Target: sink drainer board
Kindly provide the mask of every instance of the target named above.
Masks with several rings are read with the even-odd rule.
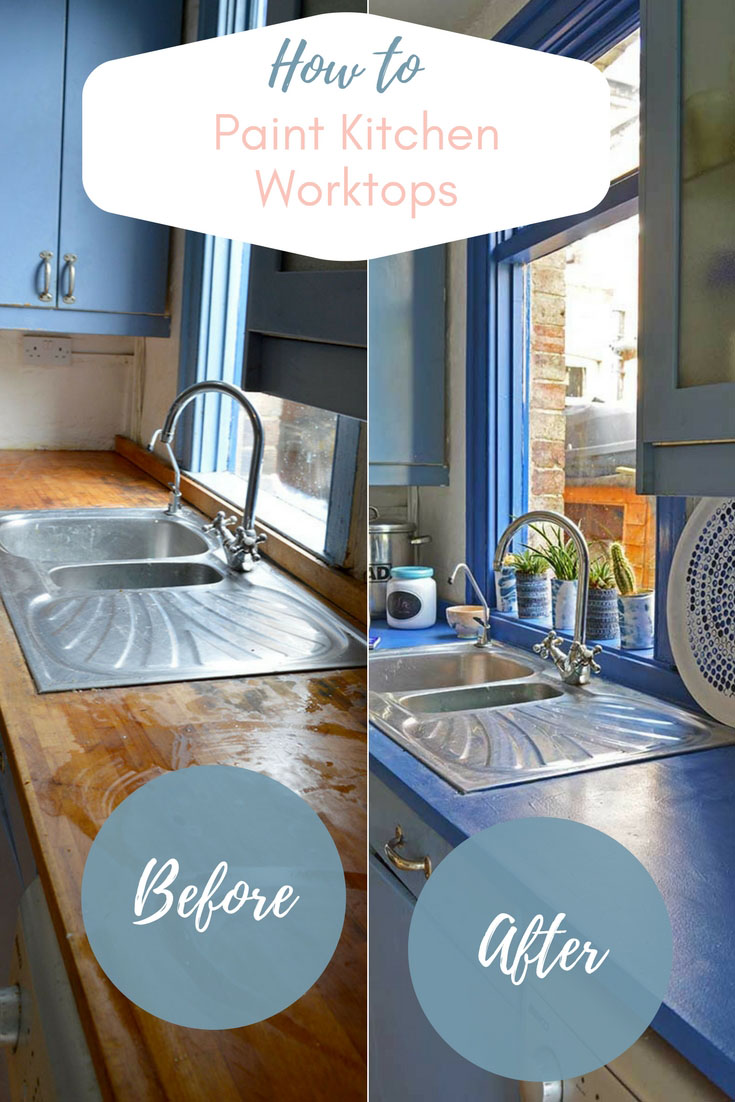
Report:
[[[303,586],[263,560],[248,574],[233,573],[227,566],[215,535],[203,532],[201,519],[188,511],[173,519],[158,509],[85,509],[0,514],[0,592],[38,689],[42,692],[362,666],[366,660],[365,639]]]
[[[370,716],[376,726],[463,793],[516,784],[735,743],[735,729],[597,678],[590,687],[568,687],[538,658],[495,643],[485,651],[462,643],[382,652],[370,658]]]

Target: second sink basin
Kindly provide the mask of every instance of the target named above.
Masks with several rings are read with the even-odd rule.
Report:
[[[532,682],[483,685],[398,697],[398,705],[415,714],[440,714],[519,705],[563,697],[563,692],[546,683]]]
[[[131,562],[60,566],[52,568],[49,572],[50,579],[62,590],[74,592],[113,590],[167,589],[180,587],[216,584],[223,580],[224,575],[212,566],[201,562],[153,562]]]

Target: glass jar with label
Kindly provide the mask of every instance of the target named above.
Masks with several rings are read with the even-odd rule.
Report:
[[[436,622],[437,591],[432,568],[417,566],[398,566],[391,569],[391,577],[387,587],[386,606],[387,623],[390,627],[402,629],[418,629],[430,627]]]

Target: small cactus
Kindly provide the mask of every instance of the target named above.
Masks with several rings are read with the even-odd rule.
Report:
[[[637,592],[637,584],[634,570],[625,553],[623,546],[616,541],[610,548],[610,557],[616,583],[619,593],[623,596],[631,596]]]

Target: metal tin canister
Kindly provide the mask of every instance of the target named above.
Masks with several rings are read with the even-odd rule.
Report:
[[[381,618],[385,616],[387,583],[390,579],[392,567],[414,565],[416,557],[415,548],[430,542],[431,536],[415,536],[416,525],[410,522],[394,522],[374,521],[369,526],[369,608],[371,617]]]

